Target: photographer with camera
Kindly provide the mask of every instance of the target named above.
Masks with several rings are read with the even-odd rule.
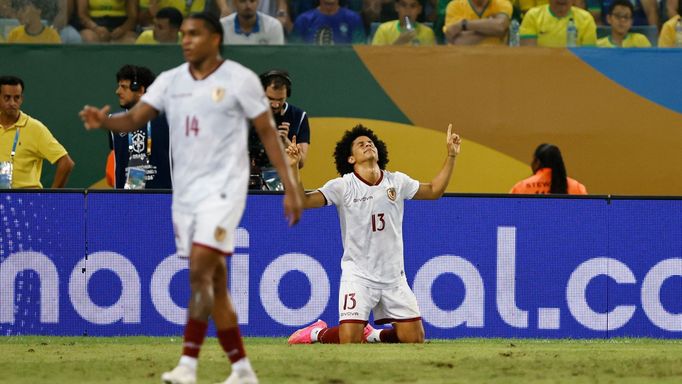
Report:
[[[287,71],[281,70],[271,70],[261,74],[260,79],[271,108],[277,129],[285,147],[289,145],[294,135],[301,150],[301,161],[298,168],[302,168],[307,155],[310,142],[310,130],[307,113],[303,110],[287,102],[292,93],[292,81]],[[266,154],[263,146],[253,127],[251,127],[249,137],[249,152],[251,164],[251,176],[248,189],[257,190],[283,190],[282,185]]]

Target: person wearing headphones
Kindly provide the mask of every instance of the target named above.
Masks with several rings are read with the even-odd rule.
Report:
[[[260,80],[270,105],[279,135],[286,148],[290,143],[294,136],[300,148],[301,154],[301,160],[299,164],[299,168],[303,167],[310,144],[310,128],[307,113],[303,110],[287,102],[292,94],[292,81],[287,71],[273,69],[260,74]],[[249,151],[251,162],[251,176],[250,189],[281,190],[281,185],[267,157],[263,146],[253,128],[251,128],[249,138]]]
[[[169,143],[169,128],[165,115],[160,115],[147,123],[143,128],[127,133],[120,133],[110,132],[110,145],[113,151],[113,167],[108,166],[108,172],[113,173],[114,185],[116,189],[172,189]],[[123,65],[116,74],[117,83],[116,94],[119,99],[119,105],[127,111],[137,104],[148,88],[155,81],[155,76],[152,71],[145,67],[130,65]]]

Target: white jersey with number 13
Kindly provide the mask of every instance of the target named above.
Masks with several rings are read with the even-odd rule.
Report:
[[[339,217],[344,251],[342,262],[342,280],[349,279],[373,288],[384,288],[396,286],[406,279],[404,268],[402,227],[404,207],[404,200],[413,198],[419,187],[419,182],[400,172],[382,171],[382,177],[373,185],[364,180],[357,174],[351,173],[329,181],[319,190],[325,197],[328,204],[336,205]]]

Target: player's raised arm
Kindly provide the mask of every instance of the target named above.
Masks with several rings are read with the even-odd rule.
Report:
[[[316,190],[316,191],[305,193],[300,177],[299,164],[302,161],[303,153],[301,146],[296,141],[296,136],[294,136],[290,144],[285,150],[287,155],[289,168],[294,176],[294,179],[300,192],[303,197],[303,208],[305,209],[322,207],[325,206],[325,198],[322,193]]]
[[[102,128],[116,132],[132,132],[142,127],[149,121],[153,119],[158,115],[158,111],[149,105],[143,102],[138,102],[134,107],[127,112],[114,115],[109,115],[110,107],[107,105],[102,108],[98,108],[87,105],[78,113],[87,130]]]
[[[413,198],[416,199],[436,199],[442,196],[449,182],[455,163],[456,158],[460,152],[461,138],[457,134],[452,132],[452,124],[449,124],[446,137],[447,155],[443,167],[430,183],[422,183]]]
[[[289,221],[291,226],[299,221],[302,211],[302,198],[301,193],[293,176],[289,167],[287,167],[284,153],[280,139],[276,132],[270,110],[269,109],[252,120],[253,125],[263,145],[271,163],[276,169],[285,189],[284,206],[285,214]]]

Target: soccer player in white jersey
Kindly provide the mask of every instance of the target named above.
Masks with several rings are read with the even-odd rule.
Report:
[[[189,317],[184,334],[183,353],[178,366],[161,376],[163,383],[192,384],[196,382],[197,358],[207,330],[209,315],[214,319],[219,341],[232,363],[232,371],[225,384],[258,383],[257,378],[245,353],[236,314],[227,291],[227,272],[225,256],[234,251],[234,233],[244,210],[249,176],[247,141],[249,119],[257,131],[269,157],[285,185],[284,210],[290,224],[295,224],[301,216],[301,193],[287,166],[283,149],[275,129],[269,106],[258,77],[251,71],[237,63],[222,59],[220,54],[223,32],[220,22],[214,16],[202,13],[189,16],[182,25],[182,48],[186,63],[161,74],[149,88],[143,98],[127,114],[108,116],[109,107],[99,108],[87,106],[79,113],[87,129],[102,127],[115,132],[127,132],[136,130],[164,111],[169,121],[173,166],[172,172],[174,184],[172,209],[178,255],[189,257],[191,296],[188,311]]]
[[[404,268],[402,227],[404,199],[436,199],[442,196],[449,182],[461,144],[461,138],[452,132],[452,124],[448,127],[446,139],[447,155],[443,166],[430,183],[421,183],[402,173],[384,170],[389,158],[386,146],[369,128],[359,125],[346,132],[336,146],[334,154],[337,172],[342,176],[329,181],[321,188],[304,196],[304,209],[335,205],[339,216],[344,250],[341,263],[342,273],[338,300],[340,326],[329,328],[324,321],[320,320],[293,333],[288,340],[289,344],[382,342],[397,343],[423,343],[424,331],[416,298],[407,283]],[[294,139],[287,149],[291,171],[298,177],[298,162],[301,156],[301,152]],[[394,324],[391,328],[376,330],[367,323],[372,310],[376,324]]]

